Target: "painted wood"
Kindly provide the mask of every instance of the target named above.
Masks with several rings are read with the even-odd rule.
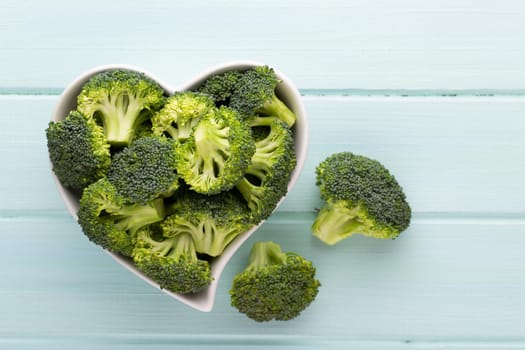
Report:
[[[88,5],[65,0],[29,1],[3,0],[0,14],[0,86],[15,87],[63,87],[82,71],[101,64],[116,63],[136,64],[162,77],[171,84],[181,84],[209,66],[231,60],[247,59],[267,62],[286,72],[301,88],[392,88],[445,89],[460,88],[523,89],[525,78],[523,63],[525,59],[525,8],[520,0],[479,1],[467,0],[449,0],[434,2],[411,0],[378,0],[280,1],[276,0],[258,1],[229,0],[212,2],[192,1],[90,1]]]
[[[428,2],[414,0],[244,1],[91,1],[87,4],[61,0],[19,2],[4,0],[0,7],[0,157],[0,185],[0,349],[264,349],[463,349],[525,349],[525,256],[523,252],[525,225],[524,185],[525,116],[525,8],[520,0],[480,1],[465,0]],[[309,156],[299,183],[280,208],[231,260],[220,283],[214,311],[202,314],[172,299],[134,277],[87,240],[61,203],[50,174],[44,132],[60,91],[82,71],[101,64],[120,63],[140,65],[176,87],[213,64],[244,59],[263,61],[281,70],[302,89],[311,128]],[[357,235],[332,248],[323,245],[308,232],[320,202],[314,182],[314,166],[328,155],[345,149],[378,159],[390,168],[404,187],[414,211],[412,226],[396,241],[377,241]],[[230,307],[228,292],[232,277],[244,267],[252,242],[270,239],[313,260],[322,283],[318,299],[298,318],[290,322],[254,323]]]
[[[383,348],[394,349],[415,347],[442,348],[451,344],[455,347],[475,348],[472,343],[484,341],[487,345],[505,343],[504,338],[522,345],[525,280],[525,257],[521,252],[524,219],[479,220],[475,219],[439,219],[416,216],[410,229],[396,241],[378,241],[358,236],[349,239],[334,247],[325,246],[309,234],[310,214],[287,223],[271,220],[259,230],[231,261],[219,286],[216,307],[211,313],[197,312],[143,283],[121,267],[83,237],[76,224],[66,215],[39,218],[1,219],[2,242],[18,242],[14,249],[5,249],[1,257],[2,265],[14,267],[0,269],[0,348],[10,348],[9,344],[27,345],[31,340],[52,346],[78,343],[126,346],[126,344],[168,346],[259,346],[266,344],[284,348],[305,346],[346,348],[350,343],[365,349]],[[245,265],[251,242],[270,239],[281,243],[284,249],[297,251],[315,262],[322,285],[318,299],[298,318],[289,322],[257,323],[246,318],[230,306],[228,292],[232,277]]]
[[[304,96],[310,127],[310,147],[307,161],[297,185],[279,211],[287,212],[310,211],[320,204],[314,178],[314,166],[331,153],[346,150],[378,159],[390,168],[404,188],[415,212],[428,213],[519,214],[525,212],[525,189],[522,178],[525,160],[522,156],[525,150],[525,125],[522,121],[525,111],[525,97],[428,97]],[[50,175],[44,131],[53,110],[57,96],[0,96],[1,121],[3,126],[0,130],[0,158],[16,169],[16,176],[8,176],[0,182],[0,190],[5,200],[0,203],[0,211],[64,210]]]

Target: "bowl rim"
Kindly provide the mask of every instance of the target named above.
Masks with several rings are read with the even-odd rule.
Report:
[[[108,64],[94,67],[80,74],[68,84],[59,97],[52,114],[51,121],[62,120],[72,109],[76,108],[76,99],[83,85],[94,75],[101,72],[119,69],[125,69],[140,72],[159,83],[168,96],[175,92],[189,90],[196,87],[208,77],[215,74],[219,74],[229,70],[244,70],[251,67],[267,65],[273,68],[281,82],[277,88],[276,93],[285,97],[285,102],[294,112],[297,116],[297,120],[293,128],[297,162],[289,180],[287,193],[283,196],[274,208],[274,213],[294,187],[303,169],[308,152],[309,138],[309,129],[306,112],[303,102],[298,89],[290,79],[280,71],[269,64],[248,60],[240,60],[236,61],[229,61],[212,66],[200,72],[187,82],[174,88],[150,72],[138,66],[126,64]],[[182,294],[163,289],[154,281],[138,270],[129,259],[108,250],[104,249],[113,259],[142,280],[192,308],[205,312],[209,312],[213,309],[218,285],[223,271],[234,254],[242,245],[266,220],[262,221],[237,237],[230,243],[219,257],[215,258],[211,265],[213,280],[209,286],[200,293],[192,294]],[[55,174],[51,171],[57,189],[66,208],[73,218],[77,220],[78,201],[72,192],[61,184]]]

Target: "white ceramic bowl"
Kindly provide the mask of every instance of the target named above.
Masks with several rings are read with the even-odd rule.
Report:
[[[212,75],[221,73],[230,70],[244,70],[250,67],[262,65],[262,63],[250,61],[233,61],[213,67],[199,74],[193,79],[187,83],[174,88],[152,74],[138,67],[120,64],[100,66],[85,72],[68,85],[59,98],[58,102],[52,117],[53,121],[63,120],[70,111],[76,109],[77,97],[83,85],[96,73],[116,69],[127,69],[141,72],[158,82],[169,95],[176,91],[190,90],[196,88],[206,79]],[[297,121],[294,127],[297,165],[293,172],[288,187],[288,192],[292,189],[299,176],[306,158],[308,143],[308,126],[306,114],[299,92],[292,82],[283,74],[275,69],[278,78],[283,82],[276,88],[276,93],[283,102],[297,114]],[[162,289],[165,293],[198,310],[207,312],[212,310],[216,291],[221,275],[227,263],[240,246],[250,237],[262,223],[239,236],[231,242],[222,254],[211,262],[212,275],[214,279],[208,288],[198,294],[181,294]],[[59,192],[69,212],[76,220],[79,204],[79,195],[62,186],[54,174],[53,175]],[[146,276],[136,269],[131,261],[117,254],[107,251],[117,262],[148,283],[160,289],[157,283]],[[282,203],[283,197],[278,205]]]

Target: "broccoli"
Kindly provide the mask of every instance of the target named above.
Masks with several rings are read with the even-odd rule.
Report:
[[[103,127],[105,135],[109,143],[113,146],[119,147],[127,145],[133,140],[135,132],[139,125],[151,118],[152,114],[164,104],[164,92],[160,85],[142,73],[120,69],[96,73],[83,87],[77,98],[78,110],[88,118],[92,118]]]
[[[152,128],[155,134],[168,136],[176,140],[184,140],[189,137],[193,129],[204,115],[214,106],[213,99],[207,95],[195,92],[177,92],[168,98],[163,108],[152,117]]]
[[[202,194],[214,194],[231,189],[241,178],[250,163],[251,158],[255,151],[255,144],[251,136],[251,131],[249,125],[241,122],[237,112],[229,108],[223,106],[211,109],[196,126],[190,138],[180,145],[177,151],[177,170],[182,179],[195,191]]]
[[[135,141],[115,155],[112,162],[107,175],[108,179],[115,187],[118,193],[130,202],[137,203],[145,203],[161,196],[169,196],[179,187],[178,176],[176,169],[176,158],[175,153],[176,143],[171,139],[163,137],[151,136],[147,137],[143,137]]]
[[[247,169],[243,178],[236,184],[236,188],[245,199],[251,211],[255,221],[259,221],[267,218],[272,212],[281,198],[286,194],[289,180],[292,172],[296,164],[296,159],[293,136],[290,130],[285,123],[275,118],[263,117],[258,117],[253,120],[251,124],[253,129],[257,128],[255,146],[256,144],[256,150]]]
[[[93,121],[87,119],[77,111],[73,111],[63,120],[55,122],[50,122],[46,132],[48,150],[54,173],[63,185],[73,189],[80,190],[106,175],[111,162],[110,147],[104,136],[102,128]]]
[[[132,253],[133,262],[140,271],[158,283],[161,288],[174,292],[187,294],[200,292],[210,284],[213,279],[211,275],[211,270],[208,261],[199,258],[196,252],[193,239],[190,234],[186,233],[177,234],[176,236],[166,237],[164,236],[171,233],[165,231],[170,228],[163,224],[162,227],[163,235],[159,228],[153,225],[142,228],[137,234],[137,241]]]
[[[230,291],[231,305],[250,318],[258,322],[276,320],[289,320],[296,317],[315,300],[321,283],[315,277],[315,268],[310,261],[295,253],[290,252],[286,253],[282,251],[280,246],[273,242],[258,242],[253,245],[250,255],[249,263],[245,270],[235,276]]]
[[[225,72],[221,74],[214,75],[208,78],[197,90],[202,93],[206,94],[212,97],[217,105],[229,105],[229,100],[233,93],[236,89],[239,81],[243,74],[239,71],[234,70],[230,70]]]
[[[281,82],[277,77],[273,69],[267,66],[258,66],[245,71],[239,80],[236,88],[231,97],[229,106],[239,111],[245,118],[249,118],[254,115],[276,116],[283,121],[290,127],[294,125],[297,117],[284,103],[283,101],[276,96],[275,91],[277,85]]]
[[[80,199],[78,213],[78,221],[85,235],[94,243],[108,250],[128,256],[131,254],[136,234],[141,227],[160,221],[164,219],[164,203],[162,199],[156,199],[144,204],[131,204],[126,201],[123,196],[119,195],[114,186],[105,177],[85,188]]]
[[[385,239],[394,239],[409,226],[411,218],[411,210],[401,187],[391,173],[381,164],[375,160],[348,152],[333,153],[316,167],[316,183],[320,189],[321,197],[326,203],[319,212],[312,226],[313,234],[325,243],[332,245],[347,237],[357,233],[376,238]]]
[[[188,190],[185,194],[180,195],[170,209],[170,215],[163,222],[164,234],[169,236],[187,233],[191,234],[195,243],[195,247],[198,253],[205,254],[214,257],[219,256],[232,240],[253,226],[247,206],[243,200],[230,191],[211,196],[207,195],[201,195]]]

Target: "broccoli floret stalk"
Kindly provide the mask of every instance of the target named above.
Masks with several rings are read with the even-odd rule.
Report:
[[[212,97],[217,105],[228,105],[230,97],[231,97],[238,85],[238,83],[243,74],[240,71],[232,70],[231,71],[227,71],[221,74],[214,75],[210,77],[199,87],[197,91],[208,95]]]
[[[379,162],[363,156],[355,155],[349,152],[340,152],[329,156],[316,167],[316,182],[320,189],[321,198],[326,202],[319,212],[312,226],[312,231],[314,235],[327,244],[332,245],[354,234],[361,234],[380,239],[394,239],[409,226],[411,218],[411,210],[402,188],[391,173]]]
[[[160,221],[164,219],[164,204],[162,199],[156,199],[144,204],[131,204],[125,201],[124,197],[119,194],[116,189],[106,178],[103,178],[85,188],[79,202],[78,221],[85,235],[94,243],[105,249],[125,255],[130,256],[137,231],[142,227]]]
[[[250,126],[239,121],[238,113],[233,110],[223,106],[218,109],[214,108],[198,123],[189,139],[178,148],[177,157],[177,170],[183,180],[195,191],[202,194],[216,194],[222,191],[226,191],[234,187],[235,183],[243,176],[246,169],[250,163],[251,158],[255,151],[255,144],[251,136]]]
[[[318,293],[320,283],[315,277],[315,268],[310,261],[295,253],[290,252],[286,253],[282,251],[280,246],[273,242],[258,242],[253,245],[249,259],[249,263],[245,270],[235,276],[230,292],[231,300],[231,305],[250,318],[258,322],[276,320],[289,320],[296,317],[314,301]]]
[[[66,187],[79,190],[105,176],[111,163],[110,146],[107,142],[101,127],[92,120],[87,119],[77,111],[73,111],[63,120],[55,122],[50,122],[46,130],[47,144],[50,160],[52,164],[54,173],[62,184]]]
[[[230,100],[230,107],[239,110],[243,116],[252,116],[256,114],[271,116],[276,116],[283,121],[290,127],[294,125],[297,117],[288,107],[285,103],[276,96],[275,91],[277,85],[281,82],[277,77],[273,69],[267,66],[258,66],[245,71],[239,80],[238,85]]]
[[[256,149],[250,164],[246,170],[244,176],[236,185],[237,189],[246,201],[250,209],[255,220],[262,220],[268,217],[272,212],[279,201],[286,193],[291,174],[296,164],[296,159],[293,136],[290,130],[283,121],[273,118],[262,118],[257,118],[252,121],[252,128],[259,128],[263,127],[269,129],[266,131],[260,131],[255,142]]]
[[[201,119],[214,105],[213,99],[209,96],[204,94],[193,92],[177,92],[168,98],[163,108],[152,117],[152,129],[156,135],[165,135],[177,140],[183,141],[189,137],[193,129]]]
[[[163,222],[164,234],[168,236],[172,236],[189,233],[192,236],[197,252],[214,257],[218,256],[223,253],[228,244],[241,234],[247,231],[253,224],[249,219],[249,211],[243,200],[231,192],[223,192],[217,195],[201,195],[188,190],[185,194],[178,197],[172,208],[171,213]]]
[[[77,99],[78,110],[88,118],[92,118],[103,126],[105,136],[110,144],[118,147],[127,145],[133,140],[136,129],[147,120],[151,118],[152,114],[161,107],[164,102],[164,92],[160,85],[142,73],[120,69],[95,74],[83,87]]]
[[[129,201],[135,203],[145,203],[159,197],[166,197],[172,195],[179,185],[178,176],[176,169],[176,157],[175,155],[176,143],[171,139],[153,136],[138,139],[115,155],[112,162],[107,175],[108,179],[115,187],[120,194]]]
[[[132,254],[133,260],[138,269],[153,280],[157,282],[161,288],[169,290],[173,292],[186,294],[191,293],[197,293],[201,291],[209,285],[213,279],[211,275],[211,270],[208,261],[199,259],[191,235],[185,233],[170,237],[165,237],[157,231],[153,225],[141,229],[137,235],[137,242]]]

